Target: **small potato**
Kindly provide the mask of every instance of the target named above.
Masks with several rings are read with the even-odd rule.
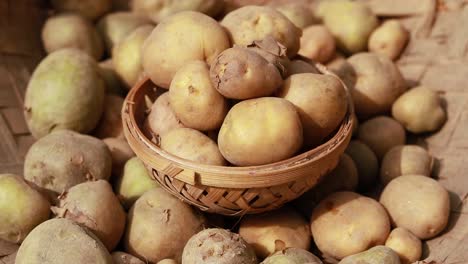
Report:
[[[49,18],[44,25],[42,32],[42,40],[45,50],[49,53],[53,52],[53,51],[65,48],[76,48],[85,52],[97,60],[102,57],[104,50],[104,45],[100,35],[98,33],[92,24],[86,19],[79,15],[73,14],[61,14]]]
[[[122,138],[107,138],[102,140],[106,144],[110,151],[112,160],[112,175],[116,176],[120,175],[126,162],[135,155],[135,154],[128,144],[126,140]]]
[[[396,100],[392,107],[392,116],[402,124],[409,131],[415,133],[433,132],[441,128],[448,118],[441,104],[441,99],[437,93],[424,87],[417,87],[411,89]]]
[[[220,151],[227,160],[233,164],[240,166],[262,165],[271,163],[286,159],[292,156],[298,151],[302,144],[303,140],[303,135],[301,121],[294,105],[285,99],[272,97],[265,97],[261,98],[253,99],[243,101],[233,106],[227,115],[220,130],[218,137],[218,142]]]
[[[101,139],[111,137],[120,138],[124,138],[122,120],[121,113],[124,100],[122,97],[115,95],[106,95],[104,101],[104,108],[103,113],[97,127],[94,132],[95,136]]]
[[[298,54],[313,60],[321,63],[325,63],[331,60],[335,53],[336,47],[335,40],[333,36],[330,32],[325,26],[321,25],[315,25],[304,28],[302,36],[300,42],[300,49]]]
[[[287,70],[286,68],[287,76],[288,77],[292,76],[290,75],[305,73],[313,73],[318,74],[319,72],[314,65],[303,60],[292,60],[288,65]]]
[[[400,259],[401,264],[410,264],[420,260],[422,253],[422,244],[420,239],[413,234],[407,230],[403,228],[395,228],[390,234],[385,243],[385,247],[386,246],[390,248],[397,253]]]
[[[117,252],[113,252],[111,255],[114,261],[114,264],[144,264],[146,263],[142,261],[136,257],[133,256],[124,252],[123,252],[115,251]]]
[[[162,135],[160,144],[162,149],[178,157],[203,164],[223,166],[226,163],[217,146],[216,143],[207,136],[196,130],[188,128],[176,128]]]
[[[385,155],[382,161],[380,173],[380,178],[383,184],[385,185],[395,178],[404,175],[408,175],[412,174],[423,175],[430,177],[432,171],[433,161],[434,161],[431,155],[422,147],[414,145],[405,145],[403,146],[396,146],[390,149]]]
[[[314,209],[311,220],[311,227],[312,235],[317,246],[321,252],[334,258],[339,259],[364,251],[375,245],[384,244],[390,231],[390,220],[383,206],[373,199],[351,192],[336,192],[321,201],[319,205]]]
[[[380,201],[387,210],[391,218],[393,224],[397,227],[403,227],[421,239],[428,239],[433,237],[440,233],[446,226],[448,222],[450,211],[450,201],[448,192],[443,186],[433,179],[426,176],[416,175],[406,175],[395,178],[387,185],[381,194]]]
[[[359,178],[359,188],[362,190],[367,190],[372,187],[376,180],[378,176],[379,170],[379,163],[377,157],[371,148],[361,141],[359,140],[352,140],[345,151],[352,159],[355,163],[358,172]]]
[[[112,4],[112,0],[82,0],[78,1],[74,0],[51,0],[51,3],[54,9],[59,12],[70,12],[77,13],[91,20],[95,20],[111,10]]]
[[[173,79],[170,86],[169,95],[170,105],[174,111],[178,119],[181,120],[184,126],[202,131],[206,131],[219,129],[228,111],[228,102],[216,89],[210,79],[209,66],[203,61],[193,61],[188,63],[178,70]]]
[[[299,113],[304,131],[304,142],[307,147],[314,147],[318,145],[334,131],[341,123],[345,116],[347,109],[347,101],[346,92],[342,84],[338,78],[331,76],[319,74],[306,73],[304,74],[295,74],[286,79],[283,85],[277,93],[278,97],[286,99],[295,105]]]
[[[181,128],[185,127],[177,117],[170,104],[169,92],[165,92],[156,99],[151,108],[148,116],[145,123],[155,135],[162,135],[176,128]]]
[[[288,56],[290,58],[294,57],[298,52],[300,45],[301,30],[294,25],[290,20],[278,11],[271,7],[261,6],[245,6],[231,12],[225,16],[221,23],[222,26],[227,29],[233,44],[244,46],[249,45],[255,41],[263,39],[269,35],[286,47]]]
[[[124,85],[118,76],[118,75],[115,71],[114,65],[113,64],[112,59],[108,59],[99,63],[99,72],[101,76],[105,83],[106,89],[106,94],[111,94],[118,95],[122,96],[124,93]]]
[[[384,246],[376,246],[368,250],[345,258],[337,264],[396,264],[401,264],[398,255],[391,248]]]
[[[142,49],[143,63],[144,70],[154,83],[160,87],[168,89],[173,77],[178,70],[188,62],[194,60],[201,60],[205,61],[210,65],[220,53],[231,46],[228,35],[218,22],[210,17],[198,12],[184,11],[171,16],[165,19],[158,25],[145,42]]]
[[[369,39],[368,47],[369,51],[386,56],[392,60],[397,59],[401,54],[409,39],[409,33],[401,24],[398,20],[388,20],[374,30]]]
[[[288,207],[283,207],[283,208],[273,211],[261,214],[251,215],[247,215],[242,218],[239,229],[239,235],[248,243],[253,247],[256,255],[260,258],[265,258],[276,251],[276,245],[280,240],[285,247],[290,247],[308,250],[311,242],[310,232],[310,228],[307,221],[299,213]]]
[[[311,10],[307,5],[299,3],[286,3],[288,4],[283,4],[275,6],[276,10],[283,14],[285,16],[297,27],[302,29],[313,24],[317,22]]]
[[[322,264],[322,261],[312,253],[306,250],[298,248],[289,248],[282,250],[278,251],[271,255],[266,258],[261,264]]]
[[[404,145],[406,141],[406,134],[404,129],[402,125],[393,119],[389,117],[385,116],[379,116],[368,120],[360,125],[358,132],[357,138],[371,148],[376,155],[379,160],[382,160],[385,154],[392,148],[399,145]]]
[[[283,82],[281,74],[276,65],[269,62],[263,57],[256,52],[242,47],[235,47],[223,51],[215,60],[211,66],[210,71],[211,82],[214,84],[219,93],[228,98],[237,99],[249,99],[271,95]]]

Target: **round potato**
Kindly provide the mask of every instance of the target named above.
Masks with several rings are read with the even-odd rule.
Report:
[[[375,30],[371,35],[369,39],[368,47],[369,51],[386,56],[392,60],[397,59],[401,54],[409,39],[409,33],[401,24],[398,20],[387,20]]]
[[[104,109],[100,121],[93,134],[97,137],[101,139],[109,137],[124,138],[122,120],[121,113],[123,105],[124,100],[122,97],[115,95],[109,95],[111,94],[105,96],[104,103]]]
[[[213,19],[201,13],[189,11],[184,11],[171,16],[164,20],[158,25],[145,42],[143,46],[143,67],[145,71],[154,83],[159,86],[168,89],[173,77],[178,70],[188,62],[194,60],[201,60],[205,61],[210,65],[215,58],[224,50],[230,47],[229,37],[223,28]]]
[[[207,131],[220,128],[228,109],[228,102],[216,89],[210,79],[210,71],[208,65],[203,61],[191,61],[177,71],[170,86],[169,94],[170,104],[178,119],[182,121],[183,125],[187,127],[203,131]]]
[[[59,12],[70,12],[77,13],[91,20],[94,20],[100,17],[106,13],[111,10],[112,4],[112,0],[82,0],[78,1],[74,0],[51,0],[51,5],[52,3],[53,8]]]
[[[112,160],[112,176],[119,176],[123,170],[124,165],[126,161],[135,156],[135,154],[128,144],[124,138],[106,138],[102,140],[106,144],[110,151]]]
[[[162,135],[176,128],[180,128],[185,127],[177,117],[170,104],[169,92],[165,92],[156,99],[151,108],[148,116],[145,123],[155,135]]]
[[[111,255],[114,261],[114,264],[144,264],[146,263],[142,261],[136,257],[133,256],[124,252],[123,252],[115,251],[117,252],[113,252]]]
[[[298,248],[288,248],[283,250],[278,251],[266,258],[261,264],[322,264],[322,261],[312,253],[306,250]]]
[[[401,264],[410,264],[416,262],[421,259],[422,251],[422,244],[420,239],[413,234],[407,230],[403,228],[395,228],[390,234],[385,243],[385,247],[386,246],[390,248],[397,253],[400,259]]]
[[[319,205],[314,209],[311,220],[311,227],[312,235],[317,246],[321,252],[335,258],[340,259],[366,250],[375,245],[384,244],[390,231],[390,221],[384,207],[376,201],[370,198],[351,192],[337,192],[330,195],[319,203]]]
[[[261,98],[253,99],[243,101],[235,105],[228,113],[219,132],[218,139],[219,148],[224,157],[233,164],[240,166],[262,165],[279,161],[291,157],[298,151],[302,144],[303,140],[303,135],[301,121],[294,105],[285,99],[272,97],[265,97]]]
[[[351,157],[355,164],[358,172],[359,178],[359,188],[362,190],[366,190],[373,186],[377,178],[379,171],[379,163],[377,157],[371,148],[364,143],[358,140],[352,140],[349,144],[345,152]]]
[[[302,29],[317,22],[313,14],[311,9],[307,5],[300,3],[288,3],[286,4],[282,4],[274,6],[277,10],[285,16],[297,27]]]
[[[355,264],[359,263],[366,264],[401,264],[399,257],[396,252],[394,252],[391,248],[384,246],[376,246],[372,248],[363,252],[358,253],[347,257],[338,263],[341,264]]]
[[[345,116],[347,109],[347,99],[345,89],[339,79],[332,76],[319,74],[305,73],[303,74],[295,74],[286,79],[283,85],[277,93],[278,97],[286,99],[295,105],[299,113],[304,131],[304,142],[307,147],[314,147],[318,145],[334,131],[341,123]]]
[[[292,60],[288,65],[286,70],[287,74],[287,78],[288,77],[295,74],[308,73],[314,73],[318,74],[319,72],[315,66],[310,63],[303,60]]]
[[[315,25],[304,28],[302,36],[300,40],[300,49],[298,54],[313,60],[321,63],[325,63],[331,60],[335,53],[336,47],[335,40],[333,36],[330,32],[325,26],[321,25]]]
[[[387,185],[381,194],[380,201],[388,211],[394,226],[405,228],[421,239],[428,239],[433,237],[440,233],[446,226],[448,222],[450,211],[450,201],[448,192],[435,180],[426,176],[418,175],[405,175],[396,178]]]

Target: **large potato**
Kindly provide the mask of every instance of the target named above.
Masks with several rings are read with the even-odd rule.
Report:
[[[119,96],[110,94],[105,96],[104,103],[104,110],[98,125],[95,130],[93,134],[97,137],[101,139],[111,137],[120,138],[124,138],[122,120],[121,113],[123,105],[124,99]]]
[[[221,125],[228,110],[228,102],[216,89],[210,79],[210,74],[208,65],[203,61],[192,61],[180,68],[175,75],[171,83],[169,93],[170,104],[179,120],[187,127],[203,131],[218,129]]]
[[[337,264],[396,264],[401,264],[399,257],[391,248],[384,246],[377,246],[365,251],[349,256],[345,258]]]
[[[27,87],[25,98],[25,117],[29,128],[34,137],[39,138],[55,130],[64,129],[74,130],[81,133],[87,133],[94,129],[100,119],[103,109],[105,88],[104,83],[98,72],[98,65],[88,54],[76,49],[62,49],[49,54],[37,67],[33,73]]]
[[[263,97],[265,98],[252,99],[243,101],[235,105],[228,113],[219,132],[218,139],[219,148],[224,157],[230,162],[236,165],[241,166],[259,165],[271,163],[286,159],[292,156],[298,151],[302,144],[303,140],[303,135],[301,121],[294,105],[285,99],[272,97]]]
[[[351,157],[355,164],[358,172],[359,178],[359,188],[362,190],[366,190],[372,187],[377,178],[379,171],[379,163],[377,157],[371,148],[364,143],[358,140],[352,140],[349,144],[345,152]]]
[[[392,60],[397,59],[401,54],[409,39],[409,32],[401,24],[398,20],[389,20],[386,21],[376,29],[374,31],[371,35],[369,39],[368,47],[369,51],[386,56]]]
[[[144,124],[156,135],[162,135],[167,132],[173,129],[185,127],[177,117],[175,113],[170,104],[169,92],[165,92],[157,98],[151,107],[150,112]]]
[[[306,250],[298,248],[288,248],[283,250],[278,251],[266,258],[261,264],[322,264],[322,261],[312,253]]]
[[[322,25],[315,25],[304,28],[302,36],[300,42],[300,49],[298,54],[313,60],[321,63],[325,63],[331,60],[335,53],[336,45],[334,37],[326,27]]]
[[[421,240],[409,231],[404,228],[395,228],[390,234],[385,243],[385,247],[386,246],[390,248],[397,253],[400,258],[401,264],[411,264],[421,259],[422,253],[422,245]]]
[[[89,19],[94,20],[111,10],[112,4],[112,0],[82,0],[78,1],[74,0],[51,0],[51,3],[54,9],[60,12],[72,12],[77,13]]]
[[[304,143],[309,147],[313,147],[318,145],[334,131],[341,123],[347,111],[347,98],[345,89],[339,79],[335,77],[327,75],[308,73],[303,74],[295,74],[286,79],[283,85],[277,93],[278,97],[286,99],[295,105],[299,113],[304,131]]]
[[[194,60],[201,60],[205,61],[209,64],[224,50],[230,47],[229,37],[221,26],[213,19],[201,13],[189,11],[184,11],[171,16],[165,19],[158,25],[145,42],[143,46],[143,67],[145,71],[154,83],[159,86],[165,88],[169,88],[172,78],[179,69],[188,62]]]
[[[391,218],[393,224],[397,227],[401,227],[405,228],[421,239],[428,239],[433,237],[440,233],[446,226],[448,222],[450,211],[450,201],[448,192],[436,181],[426,176],[416,175],[406,175],[395,178],[387,185],[381,194],[380,201],[387,210]]]
[[[231,39],[234,44],[245,46],[250,44],[257,40],[261,40],[268,36],[272,36],[276,40],[287,48],[287,53],[290,58],[297,54],[300,44],[301,30],[294,25],[290,20],[278,11],[271,7],[259,6],[245,6],[227,14],[221,22],[221,25],[226,28],[229,33]]]

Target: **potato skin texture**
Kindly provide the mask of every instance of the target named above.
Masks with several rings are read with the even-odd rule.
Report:
[[[54,9],[60,12],[68,12],[77,13],[91,20],[95,20],[106,13],[111,10],[112,4],[112,0],[82,0],[78,1],[74,0],[51,0],[51,3]]]
[[[102,140],[107,146],[109,148],[112,160],[112,176],[116,176],[120,175],[127,160],[135,156],[135,154],[128,144],[126,140],[122,138],[106,138]]]
[[[124,100],[121,96],[114,95],[109,94],[105,96],[104,103],[104,110],[98,125],[94,131],[94,135],[98,138],[102,139],[110,137],[119,138],[124,138],[122,121],[121,112]]]
[[[337,264],[358,264],[356,263],[363,264],[401,264],[398,256],[393,250],[388,247],[384,246],[376,246],[372,248],[363,252],[352,255],[345,258]]]
[[[292,60],[288,65],[286,70],[287,74],[287,77],[290,77],[291,75],[305,73],[314,73],[318,74],[319,72],[315,67],[315,66],[305,61],[299,59],[297,60]]]
[[[359,140],[352,140],[345,151],[353,160],[355,164],[358,171],[359,179],[359,188],[362,190],[366,190],[373,186],[374,183],[377,179],[379,171],[379,162],[373,150],[366,144]]]
[[[169,92],[165,92],[156,99],[152,106],[149,114],[145,123],[155,135],[162,135],[172,130],[177,128],[181,128],[185,127],[177,117],[175,113],[170,104]]]
[[[399,255],[401,264],[411,264],[421,259],[422,253],[422,245],[421,240],[409,231],[403,228],[394,228],[391,232],[385,243],[385,246],[389,247]]]
[[[142,261],[136,257],[133,256],[124,252],[122,252],[116,251],[111,254],[112,258],[113,258],[114,264],[144,264],[146,263]]]
[[[384,21],[384,23],[374,30],[369,39],[368,47],[369,51],[386,56],[392,60],[397,59],[401,54],[409,39],[409,33],[401,24],[398,20],[392,20]]]
[[[330,195],[319,203],[319,205],[314,209],[311,220],[311,229],[314,240],[320,251],[333,257],[339,259],[361,252],[368,249],[374,245],[384,244],[385,241],[390,231],[390,220],[383,206],[373,199],[365,197],[353,192],[337,192]],[[349,234],[344,237],[343,234]]]
[[[224,157],[230,162],[239,166],[246,166],[268,164],[289,158],[297,152],[301,146],[303,141],[302,125],[298,114],[293,104],[286,100],[281,98],[269,97],[253,99],[243,101],[233,106],[227,115],[220,130],[218,137],[218,142],[219,148]]]
[[[188,62],[194,60],[204,60],[210,65],[215,58],[224,50],[230,47],[229,37],[222,27],[213,19],[203,14],[190,11],[184,11],[171,16],[161,22],[156,27],[144,43],[142,51],[143,57],[143,68],[147,74],[155,84],[163,88],[169,88],[172,78],[179,69]]]
[[[325,26],[321,25],[314,25],[304,28],[302,36],[300,42],[300,49],[298,54],[313,60],[321,63],[325,63],[331,60],[335,53],[336,47],[335,40],[333,36]]]
[[[306,4],[296,3],[290,2],[292,3],[287,3],[274,6],[273,7],[285,16],[297,27],[302,29],[313,24],[317,22],[315,17],[313,15],[312,11]]]
[[[428,239],[433,237],[440,233],[446,226],[448,222],[450,211],[450,201],[448,192],[436,181],[426,176],[416,175],[405,175],[396,178],[387,185],[381,194],[380,201],[387,210],[394,226],[405,228],[421,239]]]
[[[261,264],[322,264],[322,261],[312,253],[306,250],[298,248],[286,248],[285,250],[278,251],[271,255],[266,258]]]

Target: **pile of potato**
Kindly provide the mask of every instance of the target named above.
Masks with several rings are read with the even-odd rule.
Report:
[[[4,258],[0,254],[0,263],[35,264],[89,263],[120,264],[160,263],[275,264],[335,263],[392,264],[411,263],[422,258],[422,242],[442,233],[449,221],[450,203],[448,191],[431,177],[435,159],[425,148],[407,143],[407,135],[438,131],[447,119],[438,94],[425,87],[410,88],[394,62],[404,50],[411,34],[398,21],[380,19],[363,2],[343,0],[312,1],[262,0],[197,0],[175,1],[151,0],[115,1],[107,0],[51,0],[55,12],[45,23],[42,33],[44,48],[48,54],[33,73],[25,94],[25,117],[30,130],[37,139],[26,155],[23,176],[6,173],[0,174],[0,246],[19,244],[18,252]],[[136,157],[123,135],[121,113],[125,92],[146,77],[164,91],[155,102],[149,102],[146,121],[140,126],[164,151],[196,163],[223,166],[247,166],[262,165],[284,160],[322,144],[334,134],[348,111],[347,92],[354,102],[354,137],[334,170],[324,177],[314,188],[286,206],[271,212],[234,218],[205,214],[169,194],[154,181],[144,164]],[[325,63],[337,76],[319,74],[313,62]]]

